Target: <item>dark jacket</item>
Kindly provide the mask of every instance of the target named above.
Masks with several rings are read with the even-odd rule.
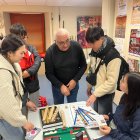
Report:
[[[35,92],[40,89],[39,84],[38,75],[37,73],[40,67],[41,63],[41,59],[37,51],[33,46],[29,45],[28,44],[27,48],[30,52],[34,54],[34,56],[35,60],[34,65],[27,69],[25,70],[29,72],[27,73],[29,73],[31,77],[25,78],[23,79],[24,83],[30,94]]]
[[[57,45],[54,42],[54,44],[50,46],[46,52],[45,61],[45,72],[46,76],[55,87],[60,88],[62,84],[63,84],[67,85],[69,81],[73,79],[73,81],[74,79],[77,83],[79,79],[80,80],[81,77],[84,73],[87,67],[85,56],[81,47],[76,41],[70,41],[70,47],[67,51],[63,51],[65,52],[59,50]]]
[[[109,135],[115,140],[140,140],[140,107],[138,107],[134,113],[128,118],[130,119],[124,119],[123,114],[122,114],[124,110],[125,106],[124,104],[120,102],[120,103],[117,108],[113,117],[114,123],[116,124],[117,128],[118,129],[112,129],[110,134]],[[124,96],[121,99],[121,101],[124,97]]]

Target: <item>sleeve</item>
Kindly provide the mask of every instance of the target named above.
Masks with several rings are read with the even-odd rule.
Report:
[[[34,55],[34,65],[27,69],[27,70],[30,75],[31,76],[35,75],[38,71],[40,67],[41,63],[41,59],[37,51],[33,46],[28,46],[31,47],[31,53],[35,54]],[[29,49],[29,51],[30,51],[30,50]]]
[[[106,94],[110,93],[115,89],[118,79],[119,73],[121,62],[122,61],[118,58],[116,58],[114,59],[108,63],[107,68],[106,72],[107,71],[106,75],[107,73],[107,77],[104,83],[103,83],[99,86],[96,88],[95,89],[94,94],[96,97],[100,97]]]
[[[18,127],[22,127],[27,121],[26,117],[23,115],[22,114],[20,106],[20,103],[17,98],[19,97],[15,97],[15,95],[12,83],[12,77],[10,73],[6,70],[0,70],[0,75],[2,83],[1,81],[0,84],[0,117],[9,123],[13,126]]]
[[[46,51],[45,60],[44,58],[45,66],[45,72],[46,76],[51,83],[56,87],[60,88],[63,84],[62,82],[57,79],[54,73],[54,68],[53,63],[54,63],[52,59],[52,55],[51,48],[50,48]]]
[[[85,56],[83,51],[81,47],[80,46],[79,44],[78,47],[79,51],[78,49],[79,53],[79,69],[77,73],[73,79],[77,82],[80,80],[85,71],[86,71],[87,67]]]
[[[139,114],[135,115],[135,118],[134,116],[132,127],[130,129],[129,133],[127,132],[128,133],[123,133],[117,129],[112,129],[110,134],[109,135],[113,138],[120,140],[139,140],[140,138],[140,111]]]

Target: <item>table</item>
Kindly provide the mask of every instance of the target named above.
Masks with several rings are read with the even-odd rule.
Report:
[[[28,120],[34,124],[35,126],[36,127],[41,128],[41,132],[33,139],[35,140],[43,140],[43,131],[45,131],[45,129],[42,129],[41,121],[40,116],[39,109],[35,112],[29,111],[28,114]],[[82,104],[86,104],[86,102],[84,101],[80,101],[82,102],[69,103],[58,105],[63,111],[64,109],[66,121],[67,122],[67,126],[71,126],[71,124],[69,124],[73,121],[70,119],[72,119],[69,114],[69,113],[65,107],[71,104],[73,105],[74,103],[75,105],[79,104],[77,105]],[[98,129],[86,129],[90,138],[91,138],[91,140],[95,139],[95,137],[98,138],[102,136]]]

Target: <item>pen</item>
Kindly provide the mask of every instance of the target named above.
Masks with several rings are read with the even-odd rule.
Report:
[[[82,114],[79,109],[78,111],[77,109],[77,112],[85,125],[89,124],[88,123],[88,122],[85,118],[85,116],[84,118]]]
[[[93,115],[97,115],[94,113],[89,111],[82,108],[80,108],[80,109]]]
[[[89,115],[90,114],[85,113],[85,111],[80,108],[79,109],[84,113],[82,114],[86,115],[91,121],[96,120]]]
[[[77,109],[76,111],[74,123],[74,126],[76,124],[77,114]]]
[[[87,116],[85,113],[83,114],[83,111],[81,109],[79,109],[79,106],[78,109],[86,122],[89,123],[86,117],[85,117],[85,115]],[[85,114],[85,115],[84,115]]]

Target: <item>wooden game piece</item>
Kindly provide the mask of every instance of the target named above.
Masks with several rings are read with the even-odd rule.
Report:
[[[55,108],[55,106],[52,106],[50,109],[48,119],[49,123],[51,119]]]
[[[43,119],[41,120],[46,121],[48,111],[48,107],[47,105],[44,112]]]
[[[56,107],[54,114],[53,114],[50,122],[54,122],[59,111],[58,107],[57,109]]]
[[[62,119],[63,127],[66,127],[66,122],[64,112],[65,111],[61,110],[61,115]]]

